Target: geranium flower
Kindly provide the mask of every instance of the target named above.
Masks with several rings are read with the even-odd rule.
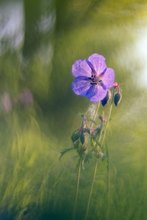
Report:
[[[72,89],[76,95],[85,96],[92,102],[98,102],[102,100],[106,97],[108,90],[113,87],[115,76],[114,70],[112,68],[108,68],[105,62],[105,58],[101,55],[97,54],[92,54],[88,59],[82,60],[77,60],[72,66],[72,74],[75,78],[72,84]]]

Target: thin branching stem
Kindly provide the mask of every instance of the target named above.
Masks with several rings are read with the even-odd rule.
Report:
[[[96,118],[98,114],[100,106],[100,101],[97,105],[95,113],[93,120],[95,121]]]
[[[80,178],[82,165],[82,161],[81,159],[79,165],[78,169],[77,180],[77,184],[75,198],[73,212],[73,217],[72,219],[74,220],[76,216],[77,204],[78,196],[79,192],[79,188]],[[93,119],[94,122],[96,118],[97,117],[100,105],[100,103],[97,104],[99,105],[97,105]],[[90,202],[92,193],[93,189],[93,185],[91,188],[91,192],[90,193],[91,195],[89,195],[89,200],[88,209],[89,211]],[[90,127],[92,128],[93,127],[92,123],[93,124],[91,121]],[[93,179],[93,183],[92,185],[94,184],[95,176]],[[97,169],[96,167],[95,171],[95,173]],[[87,213],[88,215],[88,212]]]
[[[97,171],[98,164],[98,160],[97,159],[96,164],[94,170],[93,178],[92,181],[89,195],[87,204],[85,216],[85,220],[87,220],[90,206],[92,194],[95,180],[96,175]],[[95,120],[99,110],[100,104],[101,103],[98,103],[94,116],[94,120]],[[99,140],[100,142],[102,132],[101,131],[99,138],[98,142]]]
[[[107,219],[109,219],[109,214],[110,206],[109,208],[110,204],[109,202],[110,200],[110,165],[109,150],[108,145],[106,144],[105,148],[106,147],[107,163],[107,182],[106,180],[107,186],[107,213],[106,211],[107,215]],[[106,134],[106,129],[107,131],[108,124],[111,118],[112,111],[113,105],[113,104],[112,102],[110,108],[108,118],[105,129],[102,141],[102,143],[104,142]]]
[[[85,216],[85,220],[87,220],[90,206],[92,194],[94,186],[94,184],[95,180],[98,167],[98,160],[97,160],[95,165],[93,177],[92,181],[89,195],[88,200]],[[101,141],[101,147],[103,144],[105,139],[107,127],[108,127],[108,124],[110,120],[112,112],[112,108],[113,106],[111,102],[109,113],[108,118],[106,122],[104,130],[101,131],[98,142],[100,143]],[[110,184],[109,185],[110,180],[109,182],[110,176],[109,167],[109,163],[108,146],[106,150],[107,152],[107,185],[108,199],[109,201],[109,186]],[[109,205],[109,202],[108,203]]]
[[[107,175],[106,180],[107,178],[106,182],[107,186],[106,188],[107,198],[107,210],[106,215],[107,213],[107,219],[109,219],[109,212],[110,208],[109,208],[110,192],[110,165],[109,150],[108,145],[105,146],[105,147],[107,158]],[[105,142],[106,133],[108,126],[108,125],[110,121],[113,107],[113,103],[111,103],[109,111],[108,118],[106,122],[105,127],[102,138],[101,142],[101,146],[103,146],[104,140]]]
[[[100,105],[100,103],[98,103],[96,107],[95,112],[93,116],[92,120],[89,126],[91,128],[93,128],[93,125],[97,117]]]
[[[110,106],[108,118],[106,122],[105,127],[102,138],[101,143],[101,145],[103,145],[106,135],[107,128],[110,121],[112,112],[113,105],[112,102]]]

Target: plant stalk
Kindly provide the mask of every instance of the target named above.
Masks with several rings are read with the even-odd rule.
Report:
[[[87,220],[90,206],[92,194],[94,186],[95,179],[97,171],[98,165],[98,160],[97,160],[95,165],[93,177],[92,181],[89,195],[88,200],[85,216],[85,220]],[[109,122],[111,117],[113,104],[111,102],[109,113],[108,118],[105,125],[104,132],[101,131],[99,138],[99,144],[101,141],[101,147],[103,144],[106,136],[106,132],[108,125]],[[109,192],[110,178],[109,163],[108,146],[106,150],[107,152],[107,185],[108,201],[109,201]],[[109,202],[107,203],[109,204]]]

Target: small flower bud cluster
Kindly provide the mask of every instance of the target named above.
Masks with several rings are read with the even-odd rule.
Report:
[[[116,82],[115,81],[113,85],[113,89],[112,93],[109,89],[104,99],[102,100],[101,101],[102,106],[104,107],[108,104],[111,99],[115,106],[118,106],[121,101],[122,97],[122,95],[119,84]]]
[[[114,91],[115,89],[113,96],[113,101],[116,107],[117,105],[118,107],[118,105],[121,101],[122,97],[122,93],[121,93],[119,84],[116,82],[114,84]]]
[[[71,150],[76,150],[82,163],[83,168],[84,167],[84,163],[94,156],[98,159],[102,159],[101,160],[105,158],[104,148],[101,139],[103,139],[104,134],[107,126],[106,125],[110,118],[106,120],[103,115],[99,115],[99,117],[96,117],[98,114],[96,105],[92,104],[89,108],[85,115],[82,115],[82,119],[81,126],[73,132],[71,136],[72,144],[73,146],[61,152],[61,157],[67,152]],[[122,96],[119,84],[116,82],[114,82],[113,87],[111,90],[109,89],[104,99],[102,101],[101,99],[101,104],[104,108],[109,103],[111,103],[111,107],[113,105],[118,106],[121,100]]]
[[[71,138],[73,146],[73,147],[68,149],[61,152],[61,156],[69,150],[73,149],[76,150],[79,156],[82,161],[83,167],[85,162],[89,161],[90,157],[91,159],[93,155],[94,156],[98,159],[102,159],[104,158],[104,154],[102,151],[101,145],[100,144],[98,140],[99,135],[100,136],[104,126],[105,120],[103,116],[99,116],[99,123],[94,122],[96,124],[94,128],[93,128],[89,126],[89,122],[86,116],[84,115],[82,115],[82,122],[80,128],[77,129],[72,133]]]

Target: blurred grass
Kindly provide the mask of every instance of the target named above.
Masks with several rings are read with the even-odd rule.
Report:
[[[115,69],[118,82],[122,83],[123,96],[123,100],[118,108],[114,108],[111,122],[108,130],[106,142],[110,151],[110,206],[109,219],[118,220],[145,220],[147,213],[147,192],[146,188],[147,182],[147,159],[146,144],[147,140],[146,131],[147,106],[146,101],[147,93],[136,86],[137,75],[131,76],[132,72],[136,70],[139,64],[138,57],[134,56],[131,74],[126,67],[126,60],[122,57],[123,68],[117,60],[122,51],[127,48],[127,57],[133,57],[132,51],[128,49],[130,44],[134,44],[136,39],[135,36],[136,22],[138,18],[144,18],[144,11],[143,6],[147,2],[133,1],[121,1],[117,3],[113,1],[98,1],[98,5],[93,0],[90,6],[93,10],[86,12],[88,8],[87,3],[82,2],[72,1],[70,6],[66,6],[62,12],[62,4],[58,9],[62,15],[64,11],[65,15],[58,24],[54,38],[52,43],[50,38],[47,47],[51,44],[55,47],[52,62],[45,62],[45,57],[41,50],[29,58],[29,62],[22,62],[20,58],[20,52],[9,51],[1,56],[0,63],[0,92],[8,91],[14,99],[18,96],[24,87],[28,87],[32,92],[34,96],[34,104],[29,107],[14,106],[13,111],[7,114],[1,111],[0,120],[0,213],[8,213],[11,219],[22,219],[39,220],[47,219],[51,220],[58,219],[71,219],[73,204],[73,200],[76,187],[76,175],[77,157],[75,153],[69,153],[59,161],[60,151],[64,148],[70,146],[70,133],[80,125],[80,117],[77,113],[86,111],[89,104],[87,99],[77,97],[71,92],[70,85],[73,77],[70,75],[72,63],[77,59],[86,57],[90,54],[96,52],[103,54],[107,59],[107,64]],[[107,211],[106,178],[106,163],[104,160],[99,166],[94,188],[93,196],[89,214],[89,220],[108,220],[106,216]],[[93,174],[95,161],[91,161],[86,166],[81,175],[77,214],[76,219],[83,219]],[[69,25],[70,19],[66,23],[66,19],[71,17],[70,16],[77,13],[77,20]],[[140,11],[132,9],[136,4],[140,4]],[[78,17],[84,5],[83,16]],[[125,12],[129,12],[127,17],[119,12]],[[86,21],[84,15],[88,16]],[[70,8],[69,12],[66,11]]]

